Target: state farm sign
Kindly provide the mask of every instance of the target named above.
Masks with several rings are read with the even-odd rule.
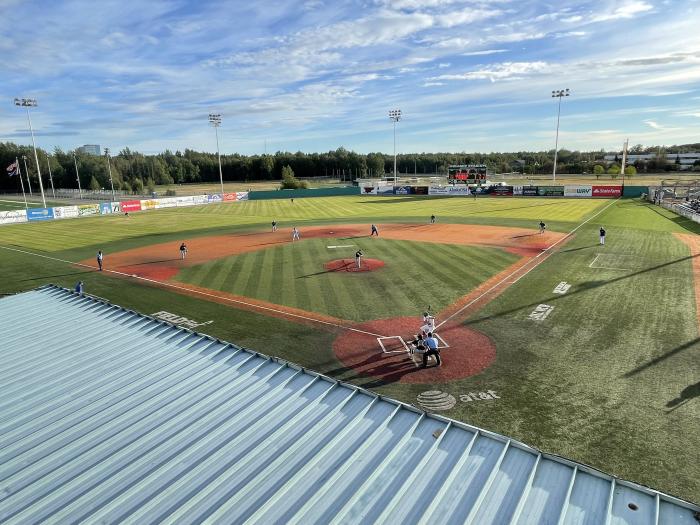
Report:
[[[597,186],[593,185],[592,188],[592,197],[621,197],[621,186]]]

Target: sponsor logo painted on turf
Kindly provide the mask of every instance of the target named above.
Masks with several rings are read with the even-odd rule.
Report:
[[[187,328],[191,329],[199,326],[206,325],[213,323],[212,320],[205,322],[199,322],[165,311],[160,311],[153,314],[151,316],[160,319],[173,324],[181,328]]]
[[[424,410],[433,412],[436,411],[442,411],[451,409],[456,405],[457,401],[453,395],[436,390],[432,390],[421,393],[417,398],[418,403]]]
[[[421,393],[417,398],[418,403],[425,411],[444,411],[452,408],[458,403],[457,398],[449,393],[436,390],[432,390]],[[490,389],[486,391],[471,392],[464,394],[458,395],[459,402],[468,403],[483,401],[493,401],[501,398],[496,391]]]
[[[535,309],[529,316],[529,319],[537,321],[541,321],[547,318],[551,312],[555,308],[552,306],[544,304],[539,304]]]
[[[558,294],[564,294],[571,288],[571,284],[570,284],[566,282],[561,282],[554,288],[553,293]]]

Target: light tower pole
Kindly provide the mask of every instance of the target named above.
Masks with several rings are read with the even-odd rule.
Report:
[[[393,124],[393,133],[394,155],[394,170],[393,168],[394,176],[394,187],[397,182],[397,166],[396,143],[396,125],[401,119],[401,109],[394,109],[389,111],[389,117]]]
[[[222,123],[222,119],[221,114],[215,114],[209,113],[209,121],[211,125],[215,128],[217,149],[218,166],[219,170],[221,188],[222,198],[223,199],[224,190],[223,181],[221,161],[219,148],[218,129]]]
[[[41,195],[44,209],[46,208],[46,204],[38,157],[35,142],[29,109],[31,107],[36,107],[37,103],[36,99],[21,98],[15,98],[14,103],[16,106],[25,107],[26,111],[32,139],[33,148],[37,170]]]
[[[26,161],[27,157],[23,153],[22,157],[25,169],[25,174],[27,178],[28,182],[28,188],[30,193],[30,197],[33,197],[30,180],[29,178],[29,174]]]
[[[52,175],[50,164],[50,158],[47,152],[46,157],[47,163],[50,181],[52,192],[52,193],[54,200],[56,199],[55,190]]]
[[[568,88],[561,90],[552,90],[552,98],[558,98],[558,106],[557,119],[556,130],[555,147],[555,151],[553,171],[553,182],[557,181],[556,180],[556,174],[558,151],[558,141],[559,127],[560,117],[561,101],[563,97],[568,97],[570,94],[570,90]]]
[[[109,178],[111,187],[112,196],[112,200],[114,203],[115,199],[115,193],[111,171],[110,155],[110,151],[109,148],[105,148],[105,153],[107,160]]]
[[[82,201],[82,193],[80,181],[78,168],[76,154],[75,156],[75,151],[73,154],[76,173],[76,178],[78,186],[79,192],[79,197]]]

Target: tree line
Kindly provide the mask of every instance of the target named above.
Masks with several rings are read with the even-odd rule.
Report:
[[[56,148],[51,152],[37,149],[43,181],[48,181],[49,167],[56,188],[78,188],[78,178],[83,189],[110,189],[110,170],[115,189],[138,193],[152,191],[155,186],[201,182],[216,182],[220,179],[217,154],[189,150],[146,155],[126,148],[109,159],[109,169],[106,156],[95,156]],[[258,181],[282,179],[286,167],[298,178],[331,177],[351,181],[358,178],[379,177],[393,172],[393,156],[381,153],[360,154],[341,147],[335,150],[323,153],[284,152],[250,156],[235,154],[221,156],[222,175],[225,181]],[[450,164],[485,164],[490,171],[499,173],[517,171],[525,174],[552,173],[554,151],[535,152],[483,153],[411,153],[397,155],[397,171],[402,174],[446,174]],[[563,149],[558,152],[557,173],[564,174],[593,173],[600,170],[594,166],[604,164],[607,172],[610,163],[602,163],[603,150],[590,152],[571,151]],[[637,171],[670,171],[677,168],[665,151],[682,152],[700,149],[700,143],[666,148],[634,146],[630,151],[636,153],[655,153],[655,158],[637,167]],[[21,171],[25,170],[23,156],[30,178],[35,185],[38,181],[33,151],[31,147],[0,141],[0,162],[6,167],[19,157]],[[19,181],[3,175],[0,179],[0,191],[18,191]]]

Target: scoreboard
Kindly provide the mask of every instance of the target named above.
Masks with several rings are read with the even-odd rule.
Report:
[[[452,165],[448,166],[448,182],[456,182],[468,184],[480,183],[486,181],[487,175],[487,169],[485,165]]]

